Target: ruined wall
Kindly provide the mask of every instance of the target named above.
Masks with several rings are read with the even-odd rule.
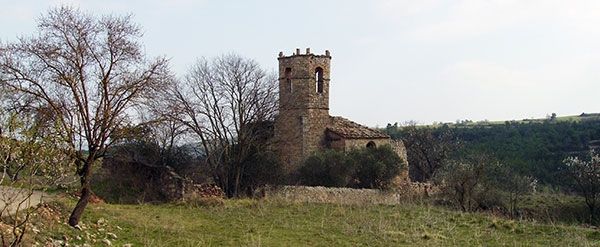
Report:
[[[379,204],[394,205],[404,203],[412,198],[416,198],[424,196],[430,196],[439,193],[439,189],[427,183],[406,183],[394,189],[385,191],[374,189],[362,189],[342,188],[324,187],[318,186],[314,187],[308,186],[284,186],[265,191],[265,197],[269,199],[280,199],[299,202],[328,203],[351,204]]]

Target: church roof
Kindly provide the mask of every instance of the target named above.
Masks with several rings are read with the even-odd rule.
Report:
[[[389,138],[389,136],[380,132],[354,122],[339,116],[331,116],[332,124],[326,129],[344,138],[351,139],[374,139]]]

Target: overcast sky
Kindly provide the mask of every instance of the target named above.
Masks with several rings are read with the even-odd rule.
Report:
[[[144,27],[143,41],[148,56],[169,56],[174,73],[182,76],[197,57],[212,57],[231,52],[255,59],[266,69],[276,71],[279,50],[290,56],[298,47],[303,51],[309,46],[314,54],[323,54],[326,49],[332,51],[330,112],[369,126],[384,126],[389,123],[413,120],[426,125],[435,121],[451,122],[458,119],[481,120],[506,120],[543,117],[554,112],[560,116],[600,111],[600,1],[506,0],[406,0],[338,1],[314,0],[295,1],[157,0],[107,0],[97,1],[57,0],[53,1],[31,0],[0,0],[0,41],[15,41],[17,36],[34,34],[37,17],[51,7],[67,4],[98,15],[110,13],[134,15],[134,21]]]

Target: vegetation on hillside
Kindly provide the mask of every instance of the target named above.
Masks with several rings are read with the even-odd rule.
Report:
[[[518,171],[523,175],[532,176],[544,184],[567,187],[572,185],[572,181],[565,172],[566,167],[563,163],[564,159],[570,156],[581,156],[591,148],[597,146],[600,140],[600,121],[593,119],[583,121],[531,121],[525,122],[507,121],[502,124],[448,124],[431,127],[419,127],[430,129],[435,136],[450,132],[455,140],[460,142],[463,148],[453,153],[453,158],[463,157],[468,153],[480,153],[488,155],[500,162]],[[406,139],[409,134],[403,127],[389,124],[383,131],[394,138]]]

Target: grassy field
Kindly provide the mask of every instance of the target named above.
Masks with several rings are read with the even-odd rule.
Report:
[[[61,203],[53,203],[47,210],[59,212],[63,216],[44,220],[34,220],[34,227],[42,231],[33,238],[28,239],[28,244],[43,243],[53,239],[79,245],[86,243],[96,246],[107,246],[101,241],[105,238],[111,241],[114,246],[129,244],[133,246],[600,246],[600,231],[575,225],[568,225],[510,220],[480,213],[463,213],[428,204],[410,203],[395,206],[375,205],[356,206],[333,204],[299,203],[263,200],[204,200],[179,204],[145,205],[90,204],[83,219],[83,232],[69,227],[64,222],[74,201],[70,199]],[[118,237],[112,239],[111,233]]]

